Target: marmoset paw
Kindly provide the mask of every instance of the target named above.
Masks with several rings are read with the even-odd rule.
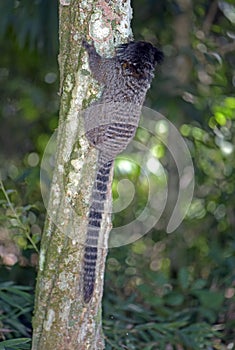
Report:
[[[82,41],[82,46],[88,51],[94,48],[94,44],[93,39],[90,45],[84,38]]]

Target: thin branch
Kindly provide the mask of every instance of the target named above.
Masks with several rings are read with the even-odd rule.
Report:
[[[230,42],[232,43],[229,43],[218,48],[218,53],[222,55],[224,55],[230,52],[231,52],[235,51],[235,42]]]
[[[3,184],[2,180],[0,180],[0,187],[5,197],[9,207],[11,210],[13,214],[13,215],[17,222],[20,228],[24,231],[27,238],[30,242],[37,253],[39,253],[37,246],[35,244],[30,236],[29,231],[22,222],[21,223],[20,217],[17,213],[11,202],[6,190]]]
[[[218,6],[218,1],[216,0],[212,2],[207,14],[204,22],[202,28],[206,36],[210,31],[211,27],[217,12]]]

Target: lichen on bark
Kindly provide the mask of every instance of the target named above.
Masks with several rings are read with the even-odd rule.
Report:
[[[69,350],[104,349],[104,340],[102,332],[101,302],[102,298],[105,261],[107,252],[106,248],[101,249],[98,257],[97,268],[97,282],[95,288],[94,296],[89,304],[83,304],[81,282],[83,252],[83,244],[85,237],[90,196],[95,175],[95,169],[98,152],[90,147],[84,135],[83,122],[81,113],[83,106],[89,104],[96,91],[97,97],[100,89],[87,73],[89,70],[85,53],[81,46],[81,42],[84,36],[90,40],[96,27],[96,43],[97,49],[111,55],[116,44],[127,40],[131,35],[130,22],[132,13],[129,0],[96,1],[88,0],[75,0],[65,1],[60,0],[59,7],[59,26],[60,52],[58,57],[60,73],[60,92],[61,98],[55,167],[51,187],[48,206],[48,214],[45,224],[41,245],[40,259],[36,290],[32,350]],[[108,236],[111,226],[110,210],[111,204],[111,184],[102,224],[103,246],[107,243]],[[101,29],[97,31],[99,24]]]

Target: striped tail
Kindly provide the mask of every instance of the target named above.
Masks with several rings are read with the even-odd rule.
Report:
[[[104,209],[104,205],[107,195],[107,189],[109,181],[111,168],[114,161],[103,161],[100,153],[98,164],[96,178],[93,188],[90,208],[89,212],[89,216],[88,227],[85,246],[84,258],[83,281],[83,298],[85,303],[89,302],[93,294],[95,282],[96,272],[96,265],[98,250],[98,244],[99,234],[101,226],[102,216]]]

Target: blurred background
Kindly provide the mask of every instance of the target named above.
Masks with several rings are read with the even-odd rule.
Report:
[[[103,314],[107,349],[235,349],[235,171],[234,143],[235,137],[235,6],[233,1],[185,0],[132,0],[134,13],[132,24],[135,39],[147,40],[161,47],[165,55],[165,61],[157,73],[146,101],[147,106],[162,113],[176,126],[189,147],[195,168],[195,190],[193,200],[185,220],[175,232],[168,235],[165,231],[165,223],[174,203],[178,181],[174,174],[174,165],[165,145],[158,140],[152,142],[154,155],[164,167],[170,193],[168,206],[157,226],[141,239],[127,246],[111,249],[108,255]],[[38,261],[38,253],[45,215],[45,209],[41,198],[39,178],[41,160],[46,145],[57,126],[58,120],[59,98],[58,94],[59,76],[57,59],[58,53],[58,17],[57,0],[9,0],[0,2],[0,170],[1,174],[0,185],[0,342],[11,340],[7,349],[29,349],[35,280]],[[145,205],[148,190],[138,166],[130,166],[128,172],[123,170],[121,161],[117,161],[115,167],[115,178],[113,184],[113,197],[118,197],[117,182],[126,176],[136,183],[136,198],[129,207],[113,216],[114,226],[132,220]],[[139,130],[135,138],[143,143],[147,142],[151,136]],[[159,186],[166,185],[159,174]]]

